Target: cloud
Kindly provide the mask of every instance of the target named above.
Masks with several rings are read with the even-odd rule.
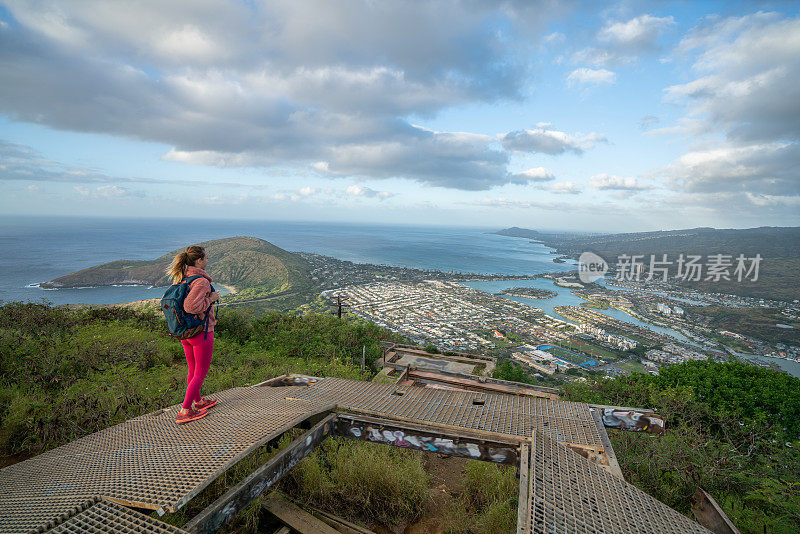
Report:
[[[578,194],[582,191],[582,187],[578,184],[571,182],[561,182],[557,183],[554,183],[546,189],[552,193],[559,194]]]
[[[604,69],[579,68],[572,71],[567,77],[567,81],[570,86],[573,86],[577,84],[584,85],[609,85],[615,83],[616,79],[616,75],[614,72]]]
[[[599,32],[597,37],[599,41],[607,43],[617,49],[623,49],[636,53],[646,50],[654,50],[657,46],[657,40],[664,31],[675,25],[674,17],[655,17],[649,14],[645,14],[623,22],[610,23]]]
[[[572,62],[588,64],[597,67],[630,63],[636,62],[641,54],[654,52],[659,49],[658,42],[662,35],[676,24],[673,17],[656,17],[648,14],[644,14],[626,21],[609,21],[597,34],[598,45],[584,48],[573,54]]]
[[[74,186],[74,189],[81,197],[89,199],[112,200],[127,198],[140,198],[145,196],[143,192],[130,189],[114,185],[102,185],[93,189],[85,186]]]
[[[800,144],[788,142],[778,143],[750,144],[742,146],[723,145],[715,148],[688,152],[663,170],[677,188],[690,192],[731,192],[736,191],[770,195],[800,195],[800,177],[797,173],[797,169],[800,164]]]
[[[549,15],[564,8],[552,2],[506,2],[500,7],[493,3],[452,0],[426,3],[376,3],[369,0],[354,0],[346,4],[325,1],[252,3],[230,3],[219,0],[159,2],[113,5],[98,0],[71,4],[68,10],[57,0],[44,0],[34,3],[12,0],[5,5],[16,23],[0,29],[0,112],[14,120],[32,122],[63,130],[106,134],[169,145],[165,159],[201,165],[307,168],[318,161],[329,165],[323,173],[330,176],[401,177],[430,185],[466,189],[485,189],[508,183],[508,155],[493,148],[494,140],[463,132],[428,132],[409,123],[408,116],[431,116],[452,105],[521,100],[530,82],[529,62],[524,60],[542,36]],[[355,159],[369,154],[366,163]]]
[[[604,190],[635,191],[640,191],[654,188],[653,186],[640,183],[636,178],[630,177],[623,177],[601,173],[591,177],[589,185],[597,189]]]
[[[660,123],[660,119],[657,116],[649,115],[642,118],[639,123],[639,129],[645,131],[652,129],[656,125]]]
[[[586,150],[593,148],[598,143],[607,141],[604,136],[594,133],[583,136],[579,134],[575,136],[559,131],[550,129],[550,125],[546,123],[539,123],[535,129],[514,131],[497,136],[505,150],[523,152],[538,152],[555,155],[570,151],[577,154],[581,154]]]
[[[112,184],[127,183],[145,184],[206,185],[225,187],[258,187],[251,184],[235,182],[214,182],[198,180],[183,180],[128,177],[110,175],[94,169],[71,166],[45,158],[43,155],[28,146],[0,139],[0,181],[25,181],[75,183],[108,183]]]
[[[357,197],[377,198],[381,200],[394,196],[394,194],[387,191],[377,191],[365,186],[357,185],[352,185],[345,188],[345,193],[350,196]]]
[[[543,167],[536,167],[517,173],[511,174],[510,179],[511,183],[524,184],[534,182],[545,182],[554,180],[555,176],[549,171]]]
[[[662,170],[673,187],[695,193],[726,192],[748,194],[755,198],[800,194],[800,112],[800,17],[784,19],[778,14],[760,12],[749,16],[706,20],[687,35],[676,49],[679,57],[693,57],[692,67],[697,77],[686,83],[665,88],[665,100],[684,105],[687,113],[676,126],[660,129],[659,133],[675,133],[699,136],[708,134],[708,138]]]
[[[315,195],[318,193],[318,189],[314,188],[310,186],[305,186],[299,190],[299,194],[306,197]]]

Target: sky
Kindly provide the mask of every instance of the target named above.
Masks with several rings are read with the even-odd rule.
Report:
[[[623,2],[443,0],[376,2],[372,0],[239,2],[216,0],[127,1],[0,0],[0,214],[150,217],[234,218],[505,227],[603,232],[710,227],[800,226],[800,2]]]

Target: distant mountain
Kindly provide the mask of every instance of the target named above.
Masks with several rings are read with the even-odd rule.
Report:
[[[309,264],[300,256],[284,250],[266,241],[252,237],[232,237],[199,243],[206,251],[209,261],[208,273],[217,283],[232,286],[239,290],[255,287],[266,293],[281,292],[309,285]],[[143,261],[119,260],[81,270],[55,279],[40,286],[44,288],[59,288],[138,284],[164,286],[171,284],[165,272],[175,255],[184,250],[179,248],[153,260]]]
[[[749,258],[759,254],[763,257],[757,282],[717,281],[685,282],[685,284],[702,290],[756,297],[790,300],[800,298],[800,227],[763,227],[747,229],[717,229],[703,228],[663,231],[591,235],[552,234],[517,228],[510,228],[496,233],[503,235],[514,235],[518,237],[530,237],[554,249],[560,254],[577,259],[582,252],[589,251],[598,254],[613,266],[621,255],[642,255],[646,263],[653,254],[658,261],[666,253],[668,261],[676,261],[679,255],[700,255],[705,259],[712,255],[719,254],[736,256],[743,254]]]
[[[525,238],[536,239],[540,237],[540,232],[533,230],[526,229],[517,227],[510,227],[493,233],[498,235],[502,235],[512,237],[520,237]]]

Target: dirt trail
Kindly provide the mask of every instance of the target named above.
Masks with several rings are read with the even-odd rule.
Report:
[[[425,469],[431,476],[431,485],[429,489],[431,500],[425,513],[414,523],[390,528],[380,525],[374,525],[370,528],[379,534],[445,534],[447,527],[445,513],[463,490],[462,483],[464,470],[468,460],[431,453],[426,453],[424,457]]]

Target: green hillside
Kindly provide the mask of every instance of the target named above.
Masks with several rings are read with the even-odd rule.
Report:
[[[240,292],[257,288],[260,295],[307,288],[310,284],[309,265],[302,257],[284,250],[266,241],[252,237],[232,237],[198,243],[206,249],[209,261],[208,273],[217,283],[233,286]],[[171,283],[165,272],[173,257],[183,249],[172,251],[154,260],[144,261],[119,260],[81,270],[55,279],[41,286],[47,288],[100,286],[118,284],[143,284],[155,286],[165,286]]]
[[[719,254],[729,255],[734,258],[741,254],[750,259],[758,254],[762,257],[757,281],[747,280],[739,283],[735,278],[729,281],[684,281],[682,285],[705,291],[725,293],[758,298],[771,298],[790,301],[798,298],[800,294],[800,227],[765,227],[746,229],[725,229],[703,228],[650,232],[584,235],[543,233],[514,227],[496,232],[501,235],[529,238],[556,249],[557,253],[577,259],[582,252],[593,252],[604,258],[613,267],[621,255],[641,255],[647,263],[652,254],[659,260],[665,253],[669,261],[675,262],[680,254],[702,256],[704,261],[712,255]],[[671,274],[675,274],[676,267],[673,263]]]

